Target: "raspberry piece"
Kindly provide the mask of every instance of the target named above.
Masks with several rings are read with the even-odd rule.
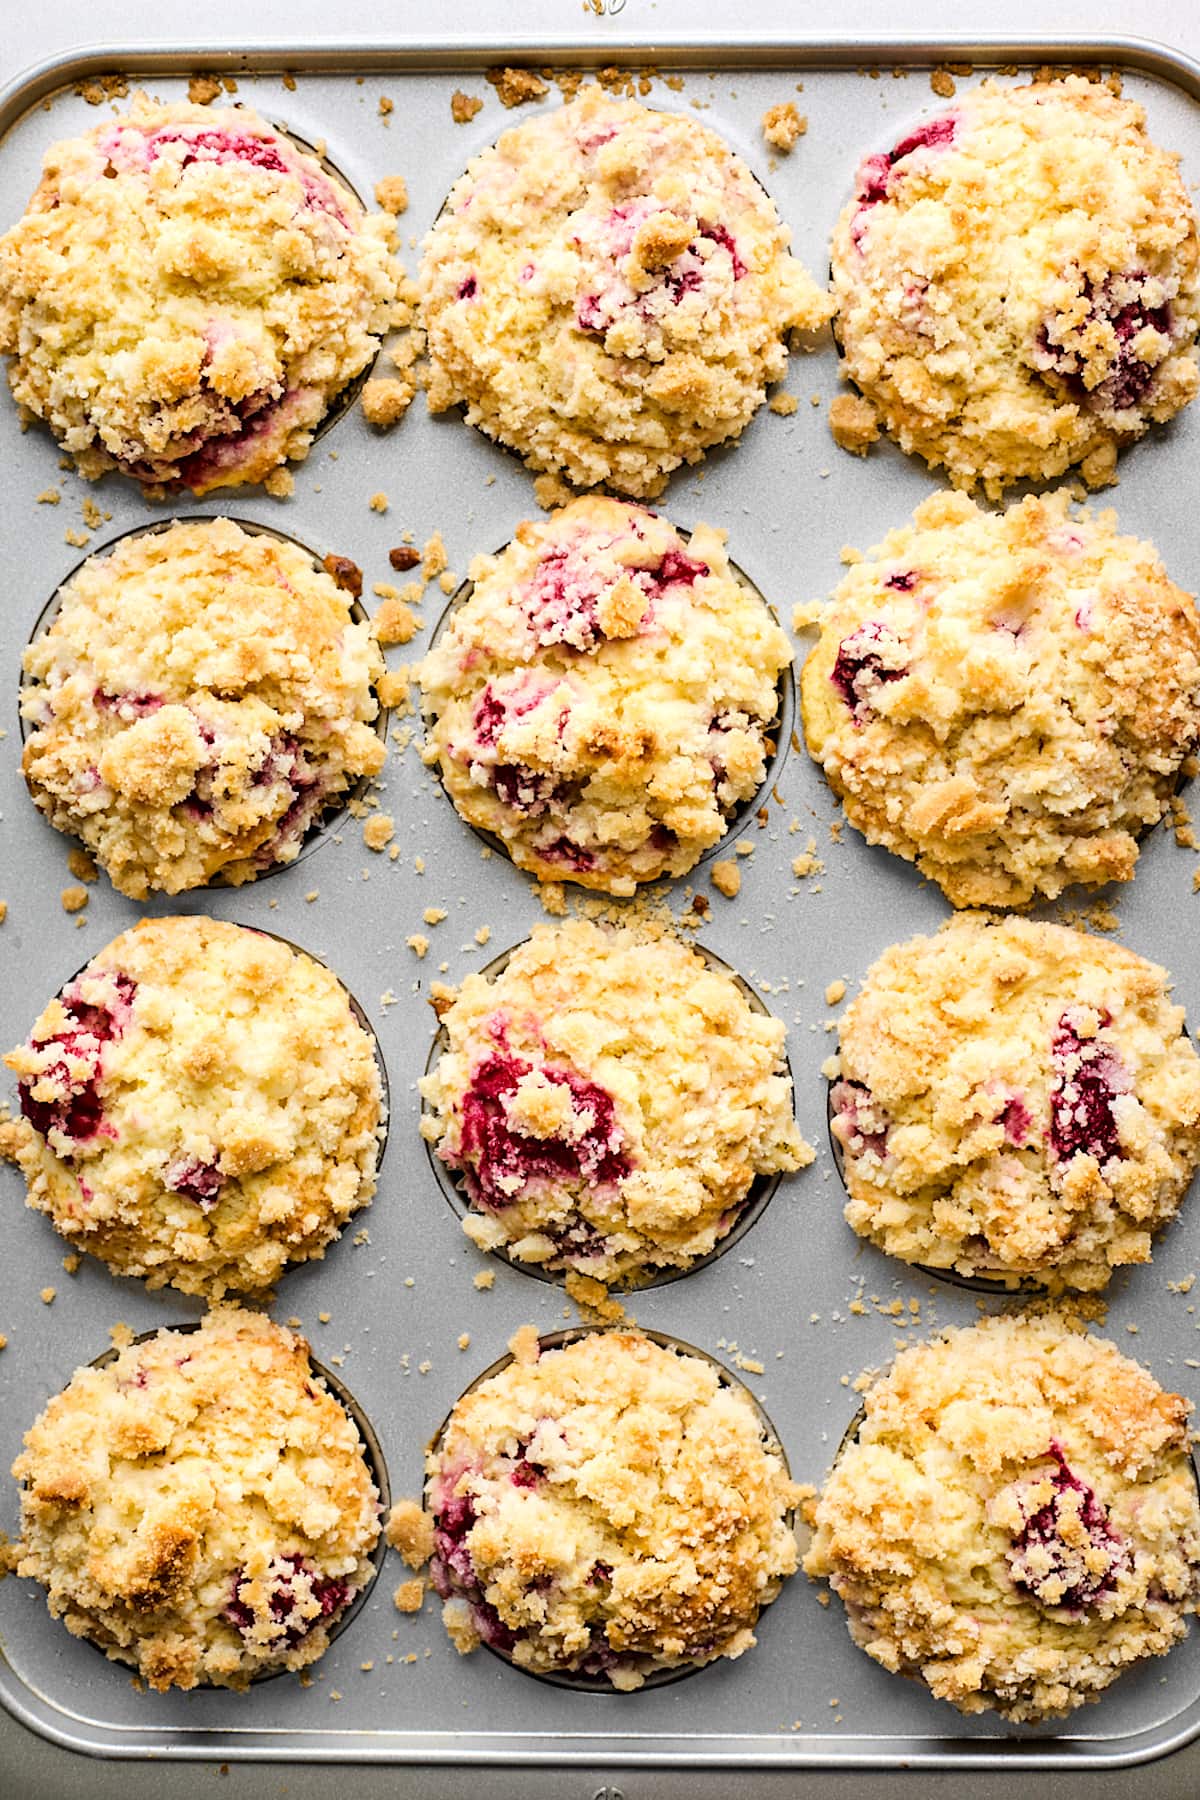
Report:
[[[1108,1512],[1092,1488],[1069,1468],[1061,1444],[1053,1440],[1046,1453],[1058,1467],[1026,1484],[1032,1498],[1050,1484],[1052,1496],[1026,1514],[1023,1527],[1006,1556],[1014,1582],[1044,1604],[1080,1613],[1086,1610],[1112,1591],[1120,1573],[1129,1564],[1129,1551],[1111,1524]]]

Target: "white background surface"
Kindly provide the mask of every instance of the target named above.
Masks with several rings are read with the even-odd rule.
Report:
[[[443,39],[456,32],[499,45],[551,33],[598,45],[730,31],[826,38],[843,31],[865,39],[922,33],[932,40],[950,37],[1136,35],[1200,56],[1200,0],[945,0],[924,0],[917,10],[893,0],[842,0],[841,7],[798,0],[611,0],[618,13],[598,19],[580,0],[378,0],[369,8],[318,0],[96,0],[0,0],[0,80],[56,54],[95,44],[130,45],[149,39],[192,47],[246,48],[247,36],[295,44],[415,38],[424,31]],[[595,1775],[513,1772],[186,1764],[101,1764],[45,1744],[0,1712],[0,1800],[188,1800],[208,1794],[219,1800],[374,1800],[385,1795],[414,1800],[483,1795],[486,1800],[591,1800],[609,1779],[625,1800],[810,1800],[919,1800],[1126,1800],[1133,1791],[1149,1800],[1196,1800],[1200,1793],[1200,1745],[1151,1767],[1102,1775],[861,1773],[694,1776],[596,1770]]]

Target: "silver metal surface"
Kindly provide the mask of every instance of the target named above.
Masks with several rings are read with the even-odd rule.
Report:
[[[967,1720],[878,1668],[852,1646],[841,1615],[797,1576],[764,1616],[756,1650],[672,1687],[615,1698],[550,1689],[482,1654],[457,1658],[430,1603],[417,1620],[393,1612],[388,1571],[306,1687],[280,1679],[249,1693],[144,1694],[48,1617],[40,1588],[14,1579],[0,1584],[0,1700],[35,1730],[77,1749],[122,1756],[567,1765],[610,1773],[634,1765],[786,1771],[808,1766],[1096,1770],[1160,1755],[1200,1733],[1200,1636],[1114,1686],[1099,1704],[1056,1726],[1014,1731],[989,1718]],[[338,1367],[381,1438],[396,1496],[421,1491],[423,1446],[458,1394],[527,1318],[545,1333],[564,1324],[562,1290],[495,1262],[495,1289],[480,1294],[471,1278],[484,1265],[438,1191],[419,1138],[417,1085],[435,1028],[428,987],[477,967],[543,916],[528,880],[460,823],[414,751],[393,749],[379,787],[397,823],[398,860],[370,855],[348,817],[297,866],[255,886],[187,895],[145,910],[206,912],[277,931],[326,959],[371,1016],[392,1080],[391,1144],[374,1206],[325,1257],[282,1281],[273,1315],[299,1318],[321,1361]],[[744,1239],[705,1270],[630,1299],[637,1320],[735,1362],[738,1354],[765,1365],[749,1381],[774,1421],[797,1478],[819,1481],[855,1408],[852,1377],[935,1324],[973,1320],[979,1296],[892,1263],[849,1233],[824,1130],[827,982],[856,982],[887,943],[940,922],[947,905],[908,865],[829,830],[838,813],[817,771],[795,747],[784,756],[765,828],[748,822],[739,898],[714,896],[700,939],[752,981],[787,1025],[800,1124],[820,1153],[814,1167],[786,1180]],[[22,787],[15,702],[20,654],[36,618],[81,554],[63,540],[88,496],[109,513],[93,544],[158,517],[234,513],[355,558],[370,585],[392,579],[387,548],[441,530],[456,572],[536,511],[529,474],[455,417],[430,419],[419,401],[397,431],[380,437],[353,412],[317,444],[286,504],[253,490],[155,508],[115,477],[89,488],[63,470],[49,435],[0,406],[0,548],[4,549],[0,895],[10,910],[1,934],[0,1044],[19,1042],[45,999],[140,911],[99,881],[81,927],[60,909],[67,843],[40,821]],[[1120,61],[1159,141],[1182,151],[1188,179],[1200,176],[1200,68],[1151,46],[1007,43],[994,46],[723,44],[715,29],[690,44],[632,51],[630,60],[687,70],[682,92],[655,81],[649,104],[699,111],[761,175],[813,273],[825,271],[829,233],[860,156],[939,105],[918,67],[934,61]],[[479,40],[438,48],[409,39],[393,46],[89,55],[39,71],[0,100],[0,219],[21,212],[47,143],[100,117],[69,86],[84,73],[136,67],[150,90],[174,98],[197,68],[236,70],[240,97],[328,151],[360,193],[391,172],[409,180],[405,234],[424,232],[467,157],[528,112],[503,115],[480,70],[503,55]],[[731,554],[787,622],[793,602],[827,593],[840,577],[840,547],[875,543],[938,483],[887,445],[860,463],[831,444],[825,410],[838,385],[835,353],[793,357],[787,385],[802,401],[791,419],[760,413],[739,445],[676,477],[660,506],[685,529],[701,520],[729,528]],[[122,1318],[137,1330],[197,1317],[197,1303],[114,1278],[90,1259],[70,1278],[49,1223],[23,1209],[19,1177],[0,1169],[7,1271],[0,1308],[0,1465],[8,1466],[33,1415]],[[1195,1198],[1145,1267],[1113,1281],[1107,1333],[1173,1386],[1200,1394],[1198,1317],[1178,1285],[1200,1262]],[[1200,408],[1126,453],[1114,500],[1124,529],[1155,539],[1180,584],[1200,588],[1200,531],[1194,496]],[[1114,898],[1123,941],[1172,968],[1181,1001],[1200,1009],[1200,946],[1189,924],[1193,862],[1161,828],[1147,839],[1137,880]],[[810,132],[788,159],[766,155],[758,120],[801,81]],[[528,61],[602,62],[619,54],[611,36],[578,49],[528,43]],[[461,84],[487,101],[468,127],[451,125],[448,94]],[[797,883],[790,862],[813,835],[826,870]],[[16,1528],[16,1489],[4,1484],[0,1526]],[[418,654],[443,604],[435,586],[428,598]],[[432,942],[422,962],[405,945],[421,930]],[[692,882],[670,890],[676,912],[686,911]],[[428,907],[447,908],[444,924],[422,923]],[[380,489],[391,501],[384,516],[367,505]]]

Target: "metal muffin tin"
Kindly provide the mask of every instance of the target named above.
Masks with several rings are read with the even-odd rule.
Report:
[[[324,1257],[285,1276],[271,1311],[301,1324],[319,1361],[346,1381],[381,1439],[396,1497],[422,1492],[424,1447],[461,1392],[526,1320],[547,1334],[573,1319],[561,1288],[477,1253],[439,1191],[418,1132],[418,1085],[436,1025],[426,1003],[432,980],[454,980],[525,936],[543,914],[530,882],[453,815],[434,772],[394,743],[377,792],[396,822],[397,859],[370,854],[347,815],[298,864],[254,885],[187,894],[140,909],[97,881],[82,926],[60,907],[68,844],[37,815],[20,780],[16,698],[21,653],[39,613],[82,554],[63,533],[78,530],[85,496],[107,512],[88,548],[161,518],[232,514],[351,557],[363,568],[368,607],[406,528],[418,546],[440,529],[455,572],[537,512],[529,473],[454,415],[431,418],[419,398],[399,428],[380,436],[354,410],[316,443],[287,503],[244,489],[154,506],[118,477],[89,487],[63,469],[49,433],[0,404],[0,544],[4,551],[0,742],[1,1045],[15,1044],[68,976],[140,913],[203,912],[277,931],[326,960],[369,1013],[391,1078],[391,1146],[375,1200]],[[145,1694],[49,1617],[40,1587],[13,1578],[0,1585],[0,1698],[22,1721],[66,1746],[106,1756],[555,1765],[592,1784],[624,1766],[791,1770],[816,1766],[1100,1769],[1156,1757],[1200,1734],[1200,1632],[1063,1723],[1016,1730],[987,1715],[969,1720],[872,1664],[800,1574],[762,1617],[757,1649],[664,1688],[615,1697],[548,1688],[482,1652],[459,1659],[430,1600],[416,1618],[394,1612],[388,1570],[306,1685],[275,1679],[247,1693]],[[648,105],[691,110],[746,158],[774,198],[809,271],[825,272],[830,232],[862,155],[938,107],[927,73],[937,63],[1120,65],[1159,142],[1183,152],[1185,177],[1200,179],[1200,64],[1137,42],[810,44],[710,33],[664,47],[467,41],[255,48],[240,55],[164,46],[81,54],[32,71],[0,98],[0,220],[21,214],[48,143],[100,121],[73,85],[114,70],[171,99],[201,70],[237,76],[238,96],[327,153],[360,194],[395,172],[410,184],[403,236],[425,232],[467,159],[533,110],[504,113],[482,70],[493,63],[658,65]],[[765,822],[745,821],[739,897],[712,893],[705,865],[667,891],[676,915],[689,914],[692,891],[711,894],[701,940],[753,984],[787,1025],[799,1124],[819,1153],[814,1167],[786,1178],[745,1237],[706,1267],[626,1301],[638,1322],[712,1352],[750,1385],[770,1413],[797,1479],[819,1482],[855,1409],[854,1376],[935,1327],[1024,1302],[973,1293],[892,1262],[850,1234],[825,1133],[826,984],[857,981],[887,944],[937,925],[949,909],[909,865],[832,828],[839,809],[797,742],[780,773]],[[739,443],[676,475],[658,506],[685,530],[702,520],[728,528],[730,554],[786,622],[794,602],[827,594],[839,579],[841,546],[877,543],[939,480],[883,442],[862,462],[833,446],[825,418],[839,379],[829,337],[789,365],[795,415],[758,414]],[[8,1467],[33,1416],[122,1319],[136,1331],[197,1318],[199,1303],[115,1277],[90,1258],[70,1277],[49,1221],[25,1210],[17,1171],[0,1167],[8,1278],[0,1305],[0,1464]],[[1200,1264],[1196,1194],[1145,1266],[1114,1278],[1106,1333],[1169,1385],[1200,1398],[1200,1317],[1186,1280]],[[1123,530],[1154,539],[1181,585],[1200,588],[1200,530],[1194,500],[1200,405],[1123,454],[1115,503]],[[1161,829],[1147,838],[1136,882],[1113,895],[1122,941],[1169,967],[1193,1016],[1200,1007],[1194,860]],[[769,155],[758,126],[765,108],[792,97],[810,126],[789,158]],[[388,660],[415,660],[445,603],[435,584],[426,596],[424,636]],[[449,97],[460,86],[485,101],[469,125],[451,123]],[[812,836],[825,869],[797,881],[790,866]],[[16,1530],[16,1484],[0,1483],[0,1527]],[[405,945],[419,931],[431,940],[423,961]],[[496,1285],[481,1293],[471,1278],[486,1266]]]

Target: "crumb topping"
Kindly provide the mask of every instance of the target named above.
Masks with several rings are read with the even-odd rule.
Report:
[[[814,1510],[815,1534],[803,1567],[813,1578],[826,1578],[844,1602],[851,1635],[883,1668],[915,1677],[966,1714],[994,1709],[1016,1723],[1060,1717],[1099,1695],[1129,1665],[1164,1653],[1186,1633],[1186,1618],[1200,1604],[1200,1510],[1187,1430],[1188,1404],[1107,1342],[1068,1328],[1062,1319],[1000,1316],[906,1349],[866,1393],[863,1423],[839,1455]]]
[[[1200,320],[1200,262],[1195,215],[1177,160],[1146,137],[1143,108],[1098,84],[1073,76],[1014,89],[986,82],[859,167],[856,193],[835,227],[832,261],[845,373],[873,404],[890,434],[964,488],[981,484],[992,499],[1016,479],[1050,480],[1075,465],[1093,488],[1113,480],[1117,450],[1191,401],[1199,380],[1193,345]]]
[[[604,1677],[618,1690],[635,1690],[654,1671],[738,1656],[753,1645],[756,1618],[797,1565],[797,1546],[786,1516],[796,1496],[778,1449],[768,1438],[746,1392],[698,1357],[626,1330],[597,1332],[528,1360],[515,1360],[459,1401],[428,1459],[427,1503],[434,1525],[433,1584],[443,1599],[446,1628],[462,1653],[483,1641],[523,1668]]]
[[[911,520],[851,566],[820,619],[820,638],[803,667],[802,688],[806,739],[852,823],[869,839],[916,863],[957,906],[1019,906],[1077,883],[1094,886],[1133,878],[1142,834],[1164,814],[1200,728],[1200,624],[1192,598],[1171,582],[1153,546],[1117,532],[1113,513],[1073,515],[1066,494],[1026,499],[1003,513],[982,510],[964,496],[945,492],[922,502]]]
[[[545,880],[565,879],[615,895],[633,894],[640,883],[686,873],[723,833],[732,810],[751,799],[765,778],[781,673],[791,660],[790,644],[763,604],[730,570],[722,532],[699,525],[686,543],[668,522],[638,506],[586,496],[541,521],[525,521],[500,556],[478,556],[471,564],[472,589],[418,669],[429,726],[426,758],[437,763],[456,810],[470,823],[499,835],[518,865]]]
[[[530,468],[563,475],[578,488],[602,483],[636,497],[658,493],[671,470],[740,433],[786,367],[785,334],[793,328],[816,329],[829,318],[833,306],[788,252],[789,234],[760,186],[719,137],[689,116],[656,112],[587,86],[568,104],[511,130],[471,162],[426,241],[419,285],[430,360],[427,397],[434,412],[465,404],[467,420],[521,453]]]
[[[795,1127],[782,1023],[752,1008],[733,977],[669,934],[645,936],[574,919],[562,926],[540,925],[494,978],[469,974],[442,1019],[447,1045],[420,1088],[427,1107],[421,1128],[443,1162],[460,1174],[472,1206],[463,1227],[480,1247],[601,1281],[638,1281],[659,1268],[685,1268],[714,1249],[735,1223],[757,1177],[800,1168],[814,1157]]]
[[[328,558],[322,571],[299,546],[216,519],[173,524],[166,532],[126,536],[109,553],[89,559],[61,589],[59,611],[25,654],[21,707],[29,731],[21,764],[34,801],[54,826],[82,838],[120,891],[138,900],[155,890],[175,894],[220,879],[236,886],[296,857],[311,826],[357,781],[381,768],[385,748],[373,725],[383,661],[366,622],[353,622],[349,601],[362,575],[348,558]]]
[[[918,937],[884,952],[841,1020],[837,1078],[831,1091],[832,1131],[841,1151],[852,1228],[906,1262],[1061,1287],[1099,1289],[1118,1266],[1149,1261],[1153,1235],[1176,1215],[1200,1158],[1200,1060],[1183,1030],[1183,1009],[1169,1002],[1166,971],[1123,947],[1063,926],[960,914],[933,937]]]
[[[108,1367],[83,1366],[33,1423],[12,1472],[22,1486],[17,1572],[45,1585],[50,1611],[75,1636],[86,1637],[158,1691],[204,1684],[242,1689],[258,1674],[305,1668],[322,1655],[340,1616],[373,1576],[370,1555],[379,1535],[379,1498],[355,1425],[312,1368],[304,1339],[256,1314],[224,1306],[190,1332],[164,1330],[122,1348]]]
[[[227,1290],[265,1294],[290,1263],[321,1257],[346,1220],[374,1191],[382,1112],[381,1084],[372,1041],[355,1017],[344,988],[321,963],[260,932],[203,917],[146,919],[110,943],[42,1012],[27,1042],[4,1059],[18,1077],[21,1114],[3,1148],[25,1175],[30,1206],[47,1214],[74,1249],[91,1251],[115,1271],[215,1299]]]
[[[0,348],[11,354],[10,384],[18,404],[46,422],[86,478],[117,468],[152,489],[186,487],[195,494],[261,480],[289,459],[302,459],[333,398],[370,363],[393,316],[400,272],[389,251],[390,216],[367,217],[344,185],[249,109],[157,104],[138,94],[127,111],[80,136],[51,145],[25,216],[0,240]]]

